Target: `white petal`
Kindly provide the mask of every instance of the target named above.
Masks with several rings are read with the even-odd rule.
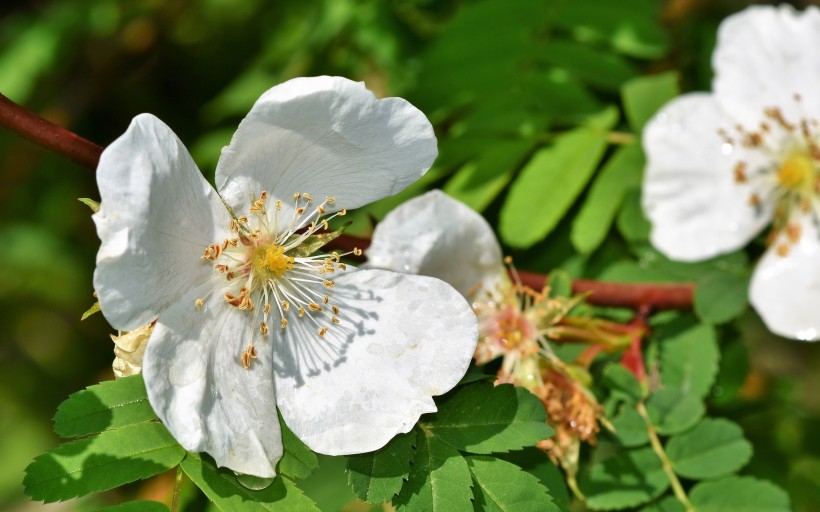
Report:
[[[357,270],[339,276],[335,281],[332,298],[339,301],[341,325],[333,326],[323,339],[308,329],[291,330],[292,326],[304,326],[306,322],[288,324],[285,342],[275,348],[277,401],[285,422],[313,451],[332,455],[361,453],[379,449],[396,435],[411,430],[421,414],[436,411],[432,396],[444,394],[457,383],[466,371],[476,345],[477,331],[476,318],[469,305],[452,287],[437,279],[378,270]]]
[[[378,99],[362,84],[338,77],[295,78],[269,90],[258,100],[237,130],[229,146],[224,148],[216,172],[216,186],[231,207],[242,210],[264,190],[289,205],[294,192],[308,192],[318,199],[331,196],[337,200],[327,210],[358,207],[399,192],[425,174],[437,155],[437,144],[431,125],[423,113],[401,98]]]
[[[779,335],[806,341],[814,341],[820,337],[820,233],[814,220],[807,216],[800,219],[801,236],[798,242],[792,246],[785,257],[777,254],[776,248],[787,241],[785,234],[781,234],[759,262],[753,275],[750,287],[750,298],[751,302],[770,330]]]
[[[188,451],[208,452],[219,465],[241,473],[270,478],[275,475],[275,465],[282,455],[281,435],[275,405],[272,363],[272,340],[259,335],[250,313],[236,310],[226,305],[222,297],[216,297],[199,310],[194,307],[195,293],[161,315],[148,344],[143,363],[143,372],[150,402],[156,413],[178,442]],[[252,360],[249,368],[242,367],[241,356],[251,340],[255,341],[257,358]]]
[[[182,143],[166,125],[152,115],[144,114],[134,119],[125,133],[104,150],[97,171],[97,179],[101,197],[101,208],[93,217],[102,243],[97,256],[94,283],[104,316],[117,329],[132,330],[154,320],[160,311],[177,301],[195,285],[213,274],[212,267],[199,258],[207,246],[224,238],[217,235],[218,223],[228,224],[229,217],[217,194],[202,176]]]
[[[718,128],[731,126],[712,95],[696,93],[682,96],[666,105],[646,126],[643,136],[643,144],[647,157],[642,200],[645,213],[652,223],[651,242],[662,252],[672,259],[691,261],[705,259],[741,248],[771,220],[771,207],[766,201],[758,209],[749,204],[750,195],[754,192],[765,198],[770,191],[752,188],[750,184],[738,184],[734,178],[734,167],[740,161],[746,162],[750,176],[758,168],[769,164],[762,152],[751,152],[737,145],[732,146],[725,143],[718,134]]]
[[[779,7],[767,6],[751,7],[725,20],[720,27],[717,46],[712,60],[716,75],[712,86],[721,104],[733,117],[747,128],[756,129],[766,107],[780,107],[787,119],[794,122],[807,114],[814,119],[820,112],[820,94],[816,88],[820,78],[820,53],[814,50],[820,46],[820,10],[812,6],[801,13],[790,6],[784,5]],[[795,93],[801,96],[801,102],[794,101]]]
[[[370,246],[367,251],[368,267],[386,269],[399,272],[432,276],[446,281],[466,297],[481,287],[492,289],[505,275],[501,250],[493,230],[482,216],[462,203],[437,190],[432,191],[404,203],[392,211],[376,226]]]

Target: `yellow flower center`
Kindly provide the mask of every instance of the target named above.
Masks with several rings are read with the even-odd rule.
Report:
[[[294,257],[286,256],[283,246],[272,244],[266,247],[263,246],[258,248],[255,263],[255,267],[261,270],[265,270],[280,277],[287,271],[293,269],[294,263]]]
[[[813,185],[814,180],[815,170],[812,160],[807,155],[801,154],[792,154],[785,161],[778,171],[777,178],[780,184],[784,187],[791,190],[795,190]]]

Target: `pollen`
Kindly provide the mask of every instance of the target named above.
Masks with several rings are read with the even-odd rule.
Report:
[[[807,155],[801,154],[793,154],[785,161],[778,171],[777,176],[778,181],[783,187],[793,190],[807,186],[813,186],[815,179],[815,171],[814,166],[811,160]]]
[[[280,277],[287,271],[293,269],[294,263],[294,257],[286,256],[282,246],[274,245],[270,245],[259,256],[259,266]]]

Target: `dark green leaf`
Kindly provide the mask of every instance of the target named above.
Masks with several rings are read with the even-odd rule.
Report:
[[[594,465],[587,476],[582,478],[579,483],[581,490],[587,497],[587,506],[593,509],[617,509],[637,506],[647,502],[662,494],[670,485],[661,461],[650,447],[640,449],[625,451]]]
[[[57,434],[66,437],[77,437],[120,427],[157,418],[148,401],[143,379],[140,374],[98,384],[73,394],[59,406],[54,418],[55,424],[54,429]]]
[[[439,404],[439,411],[425,420],[422,425],[434,435],[454,447],[467,452],[484,454],[495,452],[504,452],[534,445],[539,441],[550,437],[553,431],[546,423],[546,413],[540,400],[525,389],[508,385],[494,386],[490,383],[480,382],[464,387],[448,397]]]
[[[631,144],[618,149],[603,167],[593,183],[580,211],[572,224],[571,239],[574,247],[580,252],[585,253],[592,252],[603,242],[622,203],[625,194],[631,189],[637,189],[641,182],[644,163],[644,158],[639,144]]]
[[[635,447],[647,444],[649,440],[646,423],[632,404],[622,402],[621,407],[620,414],[611,418],[611,423],[615,430],[613,434],[623,446],[630,447]]]
[[[678,85],[678,76],[676,72],[667,72],[656,75],[637,77],[624,84],[621,90],[625,113],[631,127],[636,131],[640,132],[648,120],[665,104],[680,94],[680,89]]]
[[[769,482],[749,477],[729,477],[718,480],[702,482],[695,486],[689,494],[690,501],[697,512],[719,512],[732,511],[755,512],[787,512],[791,511],[790,501],[788,496],[783,490]]]
[[[541,240],[551,232],[584,188],[594,172],[607,145],[602,129],[586,127],[581,127],[561,135],[555,139],[554,143],[538,151],[524,167],[512,185],[502,208],[500,216],[500,233],[503,240],[514,247],[527,248]],[[537,205],[537,215],[533,209]]]
[[[471,498],[472,494],[471,488],[472,482],[466,460],[454,449],[423,430],[419,429],[416,436],[416,451],[408,480],[393,503],[398,511],[425,511],[436,512],[472,510]]]
[[[467,458],[467,463],[472,475],[474,499],[477,509],[487,511],[507,511],[558,512],[559,508],[553,502],[546,488],[541,485],[537,478],[523,471],[519,467],[499,459],[485,456],[472,456]]]
[[[735,318],[745,311],[748,301],[748,277],[731,273],[722,273],[708,276],[698,281],[694,298],[694,309],[696,313],[703,321],[714,324],[719,324],[727,322]]]
[[[525,449],[499,455],[499,457],[514,464],[535,477],[547,488],[556,506],[562,511],[569,512],[571,500],[569,491],[564,474],[542,451],[534,447],[524,448]]]
[[[621,57],[586,45],[567,40],[555,39],[546,43],[541,59],[545,62],[556,66],[573,74],[583,82],[609,90],[617,90],[622,83],[636,75],[636,71],[633,65]]]
[[[673,496],[668,496],[648,505],[641,509],[640,512],[686,512],[686,508],[678,499]]]
[[[96,436],[66,443],[36,458],[26,469],[24,484],[26,493],[34,499],[49,502],[67,499],[109,489],[163,472],[177,465],[186,453],[176,442],[164,426],[157,422],[143,422],[114,430],[104,432]]]
[[[226,512],[245,511],[319,512],[317,506],[299,490],[295,483],[283,476],[277,476],[269,486],[260,490],[251,490],[239,483],[231,471],[217,468],[213,462],[194,453],[189,453],[182,462],[181,466],[186,475],[199,487],[218,509]]]
[[[640,190],[630,190],[625,196],[620,211],[616,220],[616,224],[621,235],[629,242],[644,242],[648,240],[651,227],[649,222],[644,215],[642,209],[640,201]]]
[[[752,455],[752,446],[743,436],[742,429],[733,422],[723,419],[711,419],[707,418],[687,432],[670,438],[665,449],[676,473],[686,478],[699,480],[725,476],[738,470],[748,462]]]
[[[647,412],[658,433],[668,435],[682,432],[690,428],[698,422],[705,412],[705,407],[702,401],[697,397],[687,393],[676,387],[663,387],[650,395],[646,405]]]
[[[634,402],[639,401],[643,395],[641,385],[634,374],[621,365],[617,364],[608,364],[603,372],[603,380],[605,385],[614,391],[617,390],[626,398]]]
[[[720,354],[717,342],[717,335],[714,328],[708,325],[699,324],[683,331],[665,337],[662,330],[657,331],[662,338],[660,345],[661,357],[661,380],[664,385],[677,387],[681,389],[687,394],[702,398],[708,394],[714,382],[718,370]]]
[[[296,479],[303,478],[307,478],[318,465],[318,461],[315,453],[308,448],[303,442],[296,437],[283,421],[280,414],[279,418],[284,450],[283,456],[278,463],[278,472],[282,474]]]
[[[413,458],[413,451],[412,444],[416,435],[412,432],[394,437],[386,446],[374,452],[357,455],[347,456],[348,483],[359,498],[369,503],[381,503],[389,500],[400,490],[410,471],[410,463]]]
[[[128,502],[96,510],[96,512],[168,512],[169,508],[164,504],[156,501],[142,500],[136,501]]]

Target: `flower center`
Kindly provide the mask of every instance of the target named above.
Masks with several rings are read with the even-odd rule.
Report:
[[[249,320],[258,324],[258,336],[264,338],[270,331],[269,324],[277,322],[282,330],[294,321],[303,324],[297,329],[310,328],[330,343],[323,350],[341,352],[340,334],[335,341],[333,327],[340,323],[340,309],[330,300],[334,283],[328,276],[336,272],[346,270],[346,265],[339,260],[348,253],[313,254],[327,241],[328,221],[337,216],[346,215],[345,209],[327,215],[327,207],[336,201],[328,196],[320,205],[313,206],[313,197],[307,193],[294,193],[294,204],[290,210],[285,209],[281,200],[276,201],[270,212],[267,207],[268,193],[262,192],[258,199],[251,202],[249,216],[234,217],[230,224],[231,238],[207,247],[202,258],[214,262],[214,268],[223,279],[217,280],[216,290],[223,295],[225,303],[249,315]],[[255,336],[242,352],[239,359],[244,367],[248,368],[255,356]],[[198,308],[204,307],[205,301],[200,298],[195,301]],[[358,248],[351,253],[362,254]]]
[[[800,189],[811,188],[813,184],[815,176],[815,170],[813,162],[806,154],[791,154],[781,166],[777,173],[777,179],[780,185],[785,188],[794,191],[800,191]]]
[[[254,272],[263,275],[267,273],[280,277],[284,275],[286,271],[293,269],[295,258],[290,256],[286,256],[284,247],[278,245],[272,244],[266,247],[262,246],[257,248],[254,260]]]

